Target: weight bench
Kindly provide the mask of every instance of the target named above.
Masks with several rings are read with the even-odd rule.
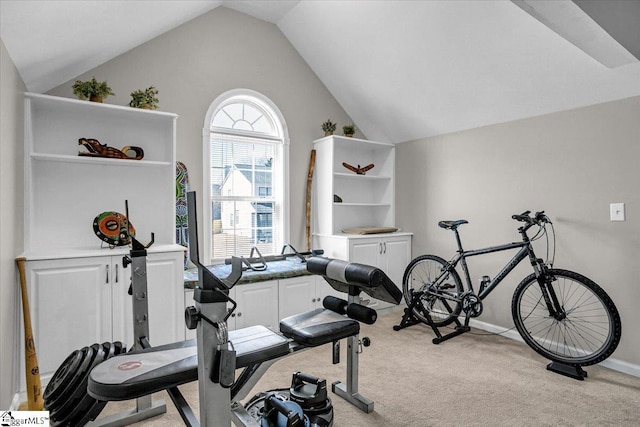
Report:
[[[371,324],[378,318],[376,311],[358,304],[358,295],[363,291],[369,296],[398,305],[402,298],[401,292],[385,273],[374,267],[314,256],[306,261],[309,273],[322,275],[335,290],[348,293],[348,301],[332,297],[325,298],[324,307],[281,319],[280,334],[260,325],[226,332],[226,321],[236,304],[228,296],[228,291],[240,277],[232,273],[233,279],[220,280],[199,261],[194,196],[191,191],[188,195],[191,257],[199,272],[199,285],[194,291],[195,308],[186,309],[185,318],[188,327],[197,329],[197,339],[132,352],[114,357],[96,366],[90,373],[87,390],[92,397],[104,401],[133,399],[167,389],[186,426],[199,424],[182,395],[174,396],[172,392],[177,386],[197,379],[199,383],[200,425],[215,427],[230,425],[232,418],[235,425],[254,426],[259,425],[238,401],[244,399],[268,368],[279,359],[296,352],[330,343],[334,346],[334,363],[338,363],[340,339],[347,338],[347,383],[335,382],[331,388],[334,392],[367,413],[373,411],[373,402],[358,393],[358,365],[360,321]],[[235,305],[231,310],[226,309],[228,301]],[[235,369],[243,369],[236,379]]]
[[[234,369],[244,369],[230,388],[230,402],[241,400],[246,396],[264,373],[275,361],[298,351],[331,343],[337,345],[340,339],[348,338],[347,369],[347,384],[337,382],[332,385],[333,392],[346,399],[364,411],[370,413],[373,409],[373,402],[358,393],[358,355],[360,324],[358,320],[370,323],[372,319],[361,313],[372,314],[373,310],[334,298],[328,301],[342,301],[341,307],[320,308],[282,319],[280,323],[280,334],[261,325],[230,331],[228,335],[236,353]],[[135,351],[117,356],[102,363],[91,371],[87,390],[91,396],[102,401],[130,400],[198,380],[198,353],[196,339]],[[382,271],[373,267],[324,258],[314,257],[308,260],[308,271],[323,275],[330,285],[338,291],[347,291],[354,300],[361,290],[371,296],[396,304],[400,303],[401,293]],[[242,405],[233,405],[236,419],[248,425]],[[184,402],[179,404],[173,401],[186,423]],[[356,317],[360,314],[360,319],[356,320],[346,316],[347,311]]]

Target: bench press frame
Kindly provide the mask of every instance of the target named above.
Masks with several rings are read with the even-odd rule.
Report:
[[[350,294],[344,313],[339,309],[317,309],[284,319],[281,324],[282,333],[274,332],[263,326],[257,326],[235,330],[228,334],[226,330],[226,321],[232,311],[227,309],[227,302],[236,303],[228,297],[229,290],[242,276],[242,261],[238,258],[232,261],[232,273],[227,279],[220,279],[199,262],[195,194],[191,192],[187,194],[189,218],[190,257],[198,269],[198,286],[194,291],[195,308],[187,309],[184,316],[188,327],[197,329],[197,354],[182,352],[176,369],[167,364],[157,365],[166,368],[164,375],[154,370],[153,356],[147,356],[147,362],[140,365],[149,367],[147,371],[136,373],[132,371],[124,377],[117,373],[120,366],[130,358],[140,361],[146,360],[142,353],[163,352],[157,356],[164,360],[169,354],[166,350],[193,346],[193,342],[186,341],[153,348],[144,349],[109,360],[98,366],[91,372],[88,390],[93,397],[100,400],[127,400],[150,396],[151,393],[167,390],[185,424],[189,426],[224,426],[233,423],[239,426],[260,426],[239,401],[245,398],[273,363],[296,352],[330,343],[334,346],[334,364],[338,363],[340,339],[346,338],[348,342],[346,382],[333,382],[332,391],[366,413],[373,412],[374,402],[358,392],[359,325],[348,304],[356,305],[361,289],[371,296],[399,304],[402,294],[382,271],[373,267],[316,257],[308,260],[307,269],[310,273],[322,275],[334,289]],[[228,346],[229,335],[234,335],[233,339],[241,350],[238,354],[239,359],[224,365],[227,369],[216,370],[220,378],[226,378],[226,386],[212,380],[214,358],[219,346]],[[199,385],[200,423],[195,418],[185,399],[174,399],[170,391],[197,378]],[[310,331],[305,324],[309,317],[334,326],[318,334]],[[197,373],[192,367],[185,370],[184,357],[197,359]],[[373,323],[377,314],[371,309],[372,319],[361,321]],[[236,379],[235,374],[236,368],[244,368]],[[353,318],[348,320],[345,313]]]

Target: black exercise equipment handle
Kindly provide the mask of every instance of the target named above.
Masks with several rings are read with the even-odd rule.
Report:
[[[287,426],[300,426],[304,425],[302,420],[297,412],[292,410],[288,407],[279,399],[274,395],[272,394],[266,398],[265,403],[265,411],[267,419],[272,420],[276,418],[278,412],[284,415],[287,419]]]
[[[295,372],[293,375],[293,380],[292,382],[299,385],[303,382],[306,383],[317,385],[326,380],[322,380],[319,378],[305,373],[299,372]]]

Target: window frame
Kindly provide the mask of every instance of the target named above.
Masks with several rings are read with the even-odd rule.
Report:
[[[211,134],[225,134],[273,141],[281,146],[281,170],[274,170],[273,182],[281,186],[282,192],[279,210],[276,201],[277,218],[272,219],[275,224],[277,220],[283,244],[289,243],[290,231],[289,208],[290,204],[289,191],[289,148],[290,142],[286,122],[279,108],[268,98],[259,92],[248,89],[234,89],[219,95],[210,105],[204,120],[203,133],[203,194],[198,198],[201,202],[203,212],[200,218],[212,219],[211,194],[211,145],[210,140]],[[267,112],[274,123],[276,134],[272,135],[259,132],[250,132],[225,128],[211,127],[212,120],[221,109],[228,105],[239,101],[257,105]],[[221,259],[212,259],[212,220],[200,221],[199,228],[203,234],[200,239],[203,243],[201,250],[204,264],[220,263]]]

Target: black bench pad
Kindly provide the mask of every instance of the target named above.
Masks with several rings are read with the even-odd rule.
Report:
[[[358,334],[360,327],[359,322],[336,313],[327,309],[319,308],[314,310],[302,313],[285,318],[280,321],[280,330],[282,334],[305,346],[312,347],[318,346],[354,335]]]
[[[94,398],[105,401],[128,400],[197,380],[198,376],[197,348],[195,340],[188,340],[120,355],[110,359],[98,365],[91,372],[88,384],[88,392]],[[289,354],[289,342],[285,337],[261,325],[228,332],[236,352],[236,368],[242,368],[252,364],[262,362]]]

